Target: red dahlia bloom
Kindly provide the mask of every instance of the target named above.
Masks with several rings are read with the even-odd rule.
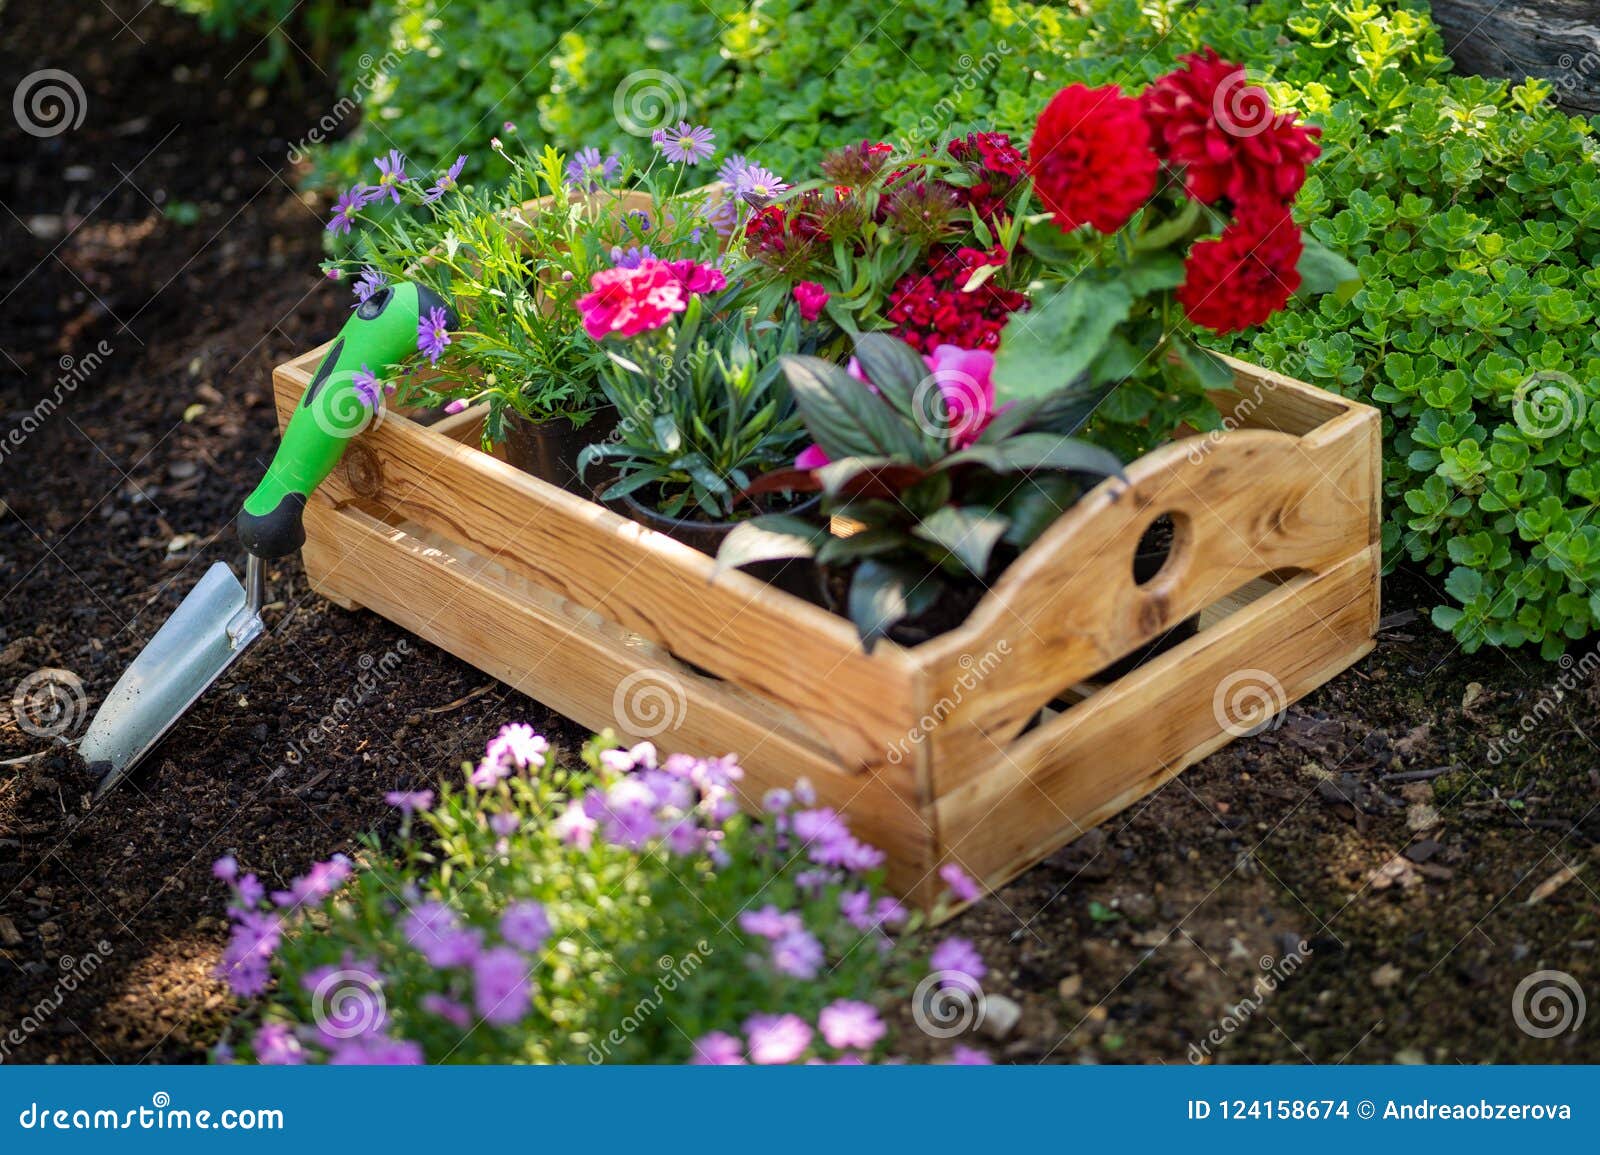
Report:
[[[1159,161],[1151,147],[1150,132],[1136,99],[1125,96],[1117,85],[1092,89],[1076,83],[1057,92],[1040,115],[1030,145],[1029,171],[1041,201],[1065,232],[1087,223],[1105,234],[1122,227],[1155,191]]]
[[[1297,268],[1303,249],[1301,233],[1284,208],[1251,209],[1228,226],[1218,238],[1196,242],[1185,263],[1185,280],[1176,293],[1187,317],[1194,323],[1222,333],[1246,329],[1262,323],[1287,303],[1302,281]]]
[[[1266,91],[1249,83],[1244,69],[1208,49],[1182,58],[1186,67],[1159,79],[1140,98],[1162,160],[1182,169],[1186,193],[1209,205],[1226,196],[1237,209],[1261,205],[1289,205],[1304,183],[1307,165],[1319,155],[1318,128],[1297,124],[1292,114],[1275,114]]]

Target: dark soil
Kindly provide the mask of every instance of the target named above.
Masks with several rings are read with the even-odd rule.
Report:
[[[1013,1062],[1600,1061],[1593,1027],[1535,1039],[1513,1017],[1513,991],[1533,971],[1563,970],[1591,997],[1599,990],[1600,758],[1588,732],[1600,701],[1590,648],[1575,647],[1570,671],[1520,652],[1465,655],[1412,611],[1437,598],[1419,578],[1390,582],[1378,651],[1255,737],[1238,741],[960,917],[947,931],[973,937],[990,964],[984,988],[1021,1004],[1020,1025],[987,1047]],[[63,0],[8,7],[0,67],[5,93],[36,68],[69,67],[88,92],[85,122],[46,140],[0,125],[1,438],[75,365],[82,381],[0,466],[0,697],[45,666],[81,677],[90,711],[207,565],[239,559],[229,522],[275,447],[269,367],[334,332],[348,301],[316,275],[324,203],[296,194],[285,154],[332,102],[329,83],[303,62],[302,84],[258,88],[241,62],[251,44],[213,42],[161,4]],[[541,707],[367,613],[346,613],[308,592],[297,559],[271,568],[270,635],[201,700],[148,763],[96,808],[71,760],[0,714],[0,1061],[199,1061],[236,1007],[212,972],[224,939],[223,894],[208,865],[228,853],[275,884],[391,822],[383,792],[421,786],[475,753],[500,723],[522,717],[570,746],[582,735]],[[945,1054],[905,1023],[910,1054]],[[1535,710],[1519,742],[1493,745]]]

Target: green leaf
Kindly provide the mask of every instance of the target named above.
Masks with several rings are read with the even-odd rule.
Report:
[[[847,607],[848,615],[857,628],[866,649],[870,652],[877,640],[899,621],[928,609],[943,591],[943,584],[934,574],[921,575],[910,567],[869,559],[857,566],[851,580]]]
[[[818,547],[830,537],[826,528],[796,516],[785,514],[771,514],[738,524],[725,538],[716,555],[717,570],[771,560],[814,556]]]
[[[1125,286],[1119,283],[1098,283],[1082,278],[1072,281],[1027,312],[1015,314],[1003,332],[993,371],[998,404],[1047,395],[1069,384],[1095,360],[1118,325],[1128,318],[1134,301]]]
[[[1162,290],[1175,289],[1183,284],[1185,277],[1184,259],[1181,255],[1167,250],[1142,254],[1127,266],[1122,276],[1122,282],[1135,297]]]
[[[963,464],[980,464],[997,472],[1006,473],[1042,469],[1077,472],[1101,476],[1122,476],[1122,462],[1107,449],[1081,440],[1061,437],[1052,433],[1038,432],[1016,435],[996,445],[975,445],[951,455],[940,463],[941,470]]]
[[[930,378],[930,372],[922,357],[905,342],[884,333],[864,333],[855,341],[854,352],[864,375],[897,411],[917,424],[918,430],[939,428],[931,405],[937,400],[936,390],[923,390],[927,395],[918,401],[919,388]],[[930,449],[935,448],[930,437]]]
[[[888,404],[836,364],[810,355],[785,355],[780,361],[808,430],[830,459],[881,456],[928,460],[925,442],[915,427],[902,420]]]
[[[1301,277],[1301,285],[1296,295],[1304,297],[1334,292],[1340,302],[1348,301],[1360,288],[1361,280],[1359,272],[1353,264],[1316,240],[1308,233],[1304,235],[1304,248],[1297,267]]]
[[[1203,389],[1209,392],[1231,390],[1234,386],[1234,371],[1229,365],[1213,352],[1186,339],[1181,337],[1173,339],[1172,346],[1182,361],[1194,374]]]
[[[911,530],[914,536],[939,546],[960,560],[975,576],[982,578],[987,571],[990,556],[996,543],[1002,538],[1009,526],[1009,520],[981,507],[944,506],[923,520]]]

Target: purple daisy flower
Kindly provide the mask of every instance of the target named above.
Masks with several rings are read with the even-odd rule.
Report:
[[[358,279],[353,285],[352,290],[358,302],[365,302],[388,284],[386,276],[370,266],[366,266],[362,271]]]
[[[521,901],[510,905],[501,918],[500,927],[502,936],[508,943],[525,951],[535,952],[541,949],[551,934],[551,926],[544,906],[536,901]]]
[[[749,1057],[751,1062],[764,1065],[793,1063],[803,1055],[813,1037],[812,1028],[796,1014],[789,1013],[781,1015],[761,1014],[753,1015],[745,1022],[745,1030],[749,1043]]]
[[[818,1016],[818,1027],[828,1044],[837,1049],[871,1049],[884,1035],[887,1029],[873,1005],[865,1002],[841,999],[824,1008]]]
[[[746,171],[750,166],[748,159],[741,154],[730,154],[718,169],[717,180],[737,190],[741,179]]]
[[[434,184],[423,194],[423,203],[432,203],[442,197],[448,192],[456,187],[457,180],[467,160],[467,155],[460,155],[447,171],[439,176]]]
[[[369,408],[376,408],[383,391],[383,384],[364,362],[362,366],[352,377],[352,386],[364,405]],[[400,803],[392,801],[394,795],[388,796],[391,805],[401,806]],[[408,813],[411,808],[402,806]],[[429,792],[430,801],[432,796]]]
[[[686,165],[696,165],[701,161],[709,158],[715,152],[713,131],[705,126],[696,126],[682,120],[675,130],[660,130],[652,136],[658,148],[669,161]]]
[[[348,234],[352,231],[352,224],[357,214],[368,202],[365,198],[368,191],[367,186],[358,184],[341,194],[336,202],[332,216],[326,227],[327,231],[333,232],[337,235]]]
[[[775,174],[759,165],[751,164],[744,168],[737,181],[733,182],[734,191],[745,201],[754,207],[760,208],[770,203],[789,187]]]
[[[703,1036],[694,1043],[694,1057],[690,1060],[691,1065],[743,1065],[746,1061],[743,1055],[743,1045],[738,1038],[724,1032],[714,1031]]]
[[[419,319],[417,348],[428,357],[431,364],[437,364],[445,349],[451,342],[448,331],[448,315],[446,309],[441,306],[436,306]]]
[[[377,200],[387,196],[396,204],[401,203],[400,184],[406,183],[409,178],[405,171],[406,159],[399,149],[391,149],[387,158],[376,158],[375,163],[379,170],[380,176],[370,199]]]
[[[565,173],[569,187],[582,191],[595,192],[608,185],[616,178],[621,166],[620,158],[613,154],[602,155],[598,147],[590,146],[578,151],[568,162]]]

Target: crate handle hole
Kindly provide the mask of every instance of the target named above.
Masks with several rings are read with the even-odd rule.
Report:
[[[1158,515],[1147,527],[1139,539],[1132,561],[1132,574],[1135,585],[1149,588],[1160,579],[1172,579],[1186,562],[1191,536],[1191,524],[1188,515],[1178,510]]]

